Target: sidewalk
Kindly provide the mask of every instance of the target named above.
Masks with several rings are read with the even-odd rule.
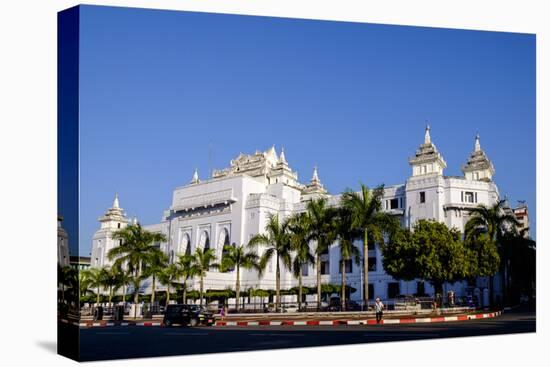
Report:
[[[337,317],[327,318],[293,318],[270,319],[256,320],[246,320],[230,319],[226,317],[224,321],[218,320],[214,326],[218,327],[237,326],[241,327],[252,326],[327,326],[350,325],[377,325],[375,317],[365,317],[364,314],[362,318]],[[444,316],[446,315],[424,317],[420,317],[416,315],[398,316],[387,316],[382,320],[380,324],[399,324],[422,323],[447,322],[464,321],[487,318],[493,318],[501,315],[503,311],[497,311],[493,312],[486,312],[464,313]],[[122,326],[162,326],[162,320],[155,320],[119,321],[92,321],[70,322],[66,320],[61,320],[62,322],[71,323],[82,328],[97,327]]]

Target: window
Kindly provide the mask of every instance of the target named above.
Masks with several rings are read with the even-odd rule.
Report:
[[[375,243],[371,241],[369,242],[368,243],[368,251],[375,250]]]
[[[321,266],[321,275],[325,275],[330,274],[330,266],[329,261],[321,261],[320,268]]]
[[[121,223],[117,223],[117,228],[121,228]]]
[[[399,206],[399,202],[398,198],[395,198],[390,200],[390,209],[397,209]]]
[[[426,199],[426,197],[425,192],[420,192],[419,195],[419,202],[421,203],[425,203]]]
[[[123,245],[122,244],[122,239],[119,239],[119,246]]]
[[[344,260],[345,273],[352,273],[352,260],[350,259],[348,260]],[[339,265],[339,272],[341,275],[342,265],[342,260],[340,260]]]
[[[374,300],[375,297],[374,292],[374,285],[373,283],[369,283],[368,288],[368,299],[370,300]]]
[[[371,271],[376,271],[376,257],[369,257],[368,260],[368,270]]]
[[[474,203],[474,193],[472,192],[465,192],[464,195],[464,201],[467,203]]]
[[[386,286],[388,287],[387,292],[388,290],[388,298],[396,298],[400,293],[400,284],[397,282],[391,282]]]
[[[308,264],[303,264],[302,269],[302,276],[308,276],[309,272],[309,268]]]

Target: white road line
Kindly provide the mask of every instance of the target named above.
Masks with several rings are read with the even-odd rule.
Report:
[[[301,337],[305,336],[305,334],[287,333],[249,333],[250,336],[270,336],[285,337],[292,336],[297,337]]]
[[[373,337],[380,337],[378,336],[387,337],[421,337],[434,336],[438,336],[441,334],[435,333],[393,333],[389,332],[388,334],[378,334],[380,333],[372,334],[363,334],[364,336]]]

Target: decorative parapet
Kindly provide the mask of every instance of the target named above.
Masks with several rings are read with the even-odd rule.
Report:
[[[217,205],[225,205],[233,203],[237,201],[232,195],[232,189],[225,190],[214,192],[185,197],[179,199],[177,204],[173,205],[170,209],[174,211],[191,210],[202,207],[205,208],[209,207],[213,207]]]
[[[270,194],[261,193],[259,194],[250,194],[247,199],[245,209],[260,207],[267,207],[274,210],[280,210],[281,206],[280,200],[276,197]]]

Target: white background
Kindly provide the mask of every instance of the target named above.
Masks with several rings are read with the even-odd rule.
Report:
[[[56,12],[78,3],[71,1],[54,0],[34,1],[13,0],[1,2],[0,9],[0,280],[0,363],[5,366],[20,365],[67,365],[75,363],[55,354],[56,322]],[[398,364],[462,366],[467,365],[542,365],[548,355],[548,316],[543,313],[548,287],[542,267],[547,260],[548,216],[543,210],[548,207],[548,184],[547,164],[549,135],[548,118],[548,68],[550,64],[549,47],[548,11],[544,6],[545,1],[349,1],[261,0],[143,1],[93,1],[98,4],[323,19],[535,33],[537,37],[537,190],[538,293],[537,334],[464,338],[411,342],[401,342],[260,352],[253,352],[108,362],[100,362],[99,365],[150,365],[154,363],[166,366],[208,364],[216,365],[273,366],[284,364],[335,366],[351,364],[385,366]],[[40,302],[30,302],[31,293]],[[508,142],[511,149],[522,149]]]

